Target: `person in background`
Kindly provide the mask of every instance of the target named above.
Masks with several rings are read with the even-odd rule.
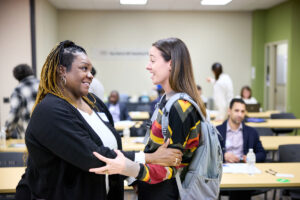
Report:
[[[91,84],[90,85],[89,92],[94,94],[102,100],[103,100],[104,96],[104,88],[101,82],[96,78],[95,79],[96,71],[94,67],[92,67],[92,71],[91,72],[94,78],[93,79]]]
[[[244,99],[242,100],[247,104],[256,104],[258,103],[256,99],[252,96],[252,91],[250,87],[249,86],[245,86],[243,87],[242,87],[241,91],[240,96],[235,97],[238,98]]]
[[[16,189],[16,199],[79,200],[85,199],[92,200],[123,200],[124,185],[123,181],[124,177],[119,175],[96,175],[89,172],[89,168],[105,166],[105,164],[93,156],[93,151],[110,158],[115,158],[122,148],[121,139],[114,127],[111,115],[103,102],[96,96],[87,92],[93,77],[91,73],[92,65],[84,49],[70,41],[66,40],[55,46],[48,56],[41,72],[41,81],[32,114],[26,133],[25,140],[29,155],[26,170]],[[122,152],[125,156],[133,162],[152,163],[161,164],[165,166],[178,166],[182,153],[178,150],[167,148],[167,142],[163,147],[152,153]]]
[[[156,85],[156,90],[158,94],[158,97],[154,100],[151,102],[151,115],[152,115],[155,109],[155,105],[159,102],[164,93],[164,90],[161,85]]]
[[[148,165],[140,165],[138,173],[137,180],[138,199],[143,200],[151,200],[155,199],[170,200],[175,200],[179,199],[179,193],[175,178],[178,168],[182,169],[181,175],[183,179],[188,168],[196,149],[201,145],[200,136],[201,138],[201,126],[199,113],[193,105],[187,101],[179,99],[171,107],[169,115],[169,126],[166,135],[170,135],[170,148],[174,148],[179,149],[183,152],[182,163],[179,167],[165,167],[158,165],[146,164]],[[204,115],[206,116],[205,107],[200,97],[197,92],[197,88],[194,79],[191,60],[189,52],[184,42],[177,38],[169,38],[156,41],[150,49],[150,60],[146,69],[150,72],[152,81],[155,85],[160,84],[164,90],[166,95],[164,95],[162,100],[158,106],[158,114],[150,129],[150,134],[144,152],[153,152],[164,143],[164,138],[161,127],[162,119],[162,110],[171,96],[176,93],[183,92],[187,93],[198,105]],[[112,174],[121,172],[134,164],[129,165],[127,160],[120,153],[116,159],[108,159],[101,156],[96,156],[101,160],[107,163],[105,167],[89,170],[92,172],[103,174],[107,173]],[[132,167],[132,170],[137,169]]]
[[[197,85],[197,90],[199,95],[204,103],[205,104],[207,104],[207,98],[203,95],[202,88],[200,85]]]
[[[10,98],[10,110],[8,118],[5,124],[5,130],[8,138],[11,137],[24,138],[24,134],[30,119],[30,114],[36,98],[38,90],[39,84],[39,80],[36,79],[33,74],[32,68],[26,64],[21,64],[16,66],[13,70],[13,75],[19,82],[18,86],[14,90]]]
[[[257,132],[254,128],[245,125],[244,120],[246,112],[246,107],[245,102],[241,99],[233,98],[230,103],[230,107],[228,110],[228,119],[223,124],[216,127],[220,133],[222,137],[219,137],[224,157],[223,161],[226,163],[233,163],[246,162],[247,154],[250,148],[252,148],[256,156],[256,162],[264,162],[266,157],[266,153],[262,145]],[[236,200],[242,197],[246,200],[250,200],[252,191],[233,191],[229,192],[230,200]]]
[[[126,120],[131,120],[130,116],[129,116],[127,108],[125,103],[119,102],[119,95],[118,91],[114,90],[110,93],[108,100],[108,103],[106,104],[113,118],[113,121],[116,122]]]
[[[222,65],[219,63],[214,63],[212,66],[212,70],[215,76],[215,79],[214,79],[210,77],[207,78],[207,81],[213,83],[213,95],[214,103],[218,112],[216,116],[216,120],[225,120],[227,116],[227,112],[229,104],[229,103],[233,97],[233,84],[231,79],[229,75],[224,73],[223,72]]]

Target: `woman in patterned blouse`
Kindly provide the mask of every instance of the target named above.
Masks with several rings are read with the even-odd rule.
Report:
[[[140,164],[139,167],[133,167],[139,165],[128,160],[119,152],[116,159],[108,159],[95,154],[100,159],[107,163],[105,167],[89,170],[93,172],[101,174],[110,173],[108,174],[120,173],[126,175],[133,175],[138,181],[134,182],[137,186],[139,199],[145,200],[155,199],[174,200],[179,198],[178,190],[175,178],[176,173],[179,168],[182,168],[182,180],[194,153],[200,143],[199,139],[201,134],[200,117],[195,107],[187,101],[181,100],[177,100],[171,108],[169,116],[169,124],[168,131],[170,136],[168,148],[173,148],[180,149],[183,154],[182,161],[180,165],[176,167],[167,167],[156,164]],[[164,144],[165,140],[162,133],[161,126],[161,121],[162,109],[170,97],[174,94],[180,92],[185,92],[198,104],[205,115],[205,110],[204,105],[197,92],[197,88],[195,83],[190,56],[187,47],[180,39],[174,38],[170,38],[160,40],[154,43],[150,50],[150,61],[146,68],[151,74],[151,78],[154,85],[160,84],[165,91],[165,95],[158,106],[159,111],[156,119],[151,126],[150,135],[144,151],[146,153],[154,152],[159,147]]]

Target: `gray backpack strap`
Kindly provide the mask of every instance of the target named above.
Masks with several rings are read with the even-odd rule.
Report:
[[[155,105],[155,109],[151,117],[150,122],[149,120],[147,124],[147,128],[148,128],[146,133],[144,139],[143,143],[146,144],[147,144],[148,140],[148,139],[150,136],[150,130],[153,123],[156,119],[158,114],[159,107],[158,107],[160,104],[162,100],[163,98],[164,100],[165,95],[165,93],[160,99],[158,103]]]
[[[175,176],[178,189],[179,193],[179,199],[182,199],[180,197],[184,196],[183,195],[182,193],[183,189],[180,177],[181,172],[179,171],[178,170]]]
[[[167,134],[168,127],[169,121],[169,113],[171,108],[176,101],[180,99],[185,100],[191,103],[197,110],[200,115],[201,119],[201,121],[206,121],[206,119],[202,113],[198,105],[188,94],[184,93],[175,93],[174,95],[170,97],[162,111],[163,112],[162,121],[162,132],[165,139],[165,140],[170,137]]]

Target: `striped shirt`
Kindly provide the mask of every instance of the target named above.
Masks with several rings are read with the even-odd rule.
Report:
[[[142,181],[152,184],[155,184],[171,178],[175,177],[178,168],[183,168],[182,175],[183,177],[187,169],[187,165],[191,162],[193,154],[199,145],[200,141],[199,140],[201,132],[200,121],[200,117],[197,111],[190,102],[183,100],[177,100],[171,108],[169,116],[169,120],[168,133],[170,136],[170,143],[169,147],[174,148],[180,149],[183,153],[182,162],[179,167],[164,167],[159,165],[153,164],[147,164],[141,165],[141,169],[137,178]],[[146,153],[151,153],[156,151],[164,142],[162,131],[161,123],[162,117],[162,109],[165,105],[167,101],[164,98],[159,106],[159,110],[157,118],[153,123],[150,132],[150,136],[144,151]]]

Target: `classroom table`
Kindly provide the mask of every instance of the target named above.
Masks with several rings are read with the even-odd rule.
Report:
[[[136,111],[132,111],[128,113],[131,119],[137,121],[142,120],[146,120],[150,118],[149,112]]]
[[[6,141],[6,148],[0,148],[0,152],[27,152],[27,149],[25,145],[25,140],[23,139],[10,139]]]
[[[269,118],[271,117],[271,113],[272,114],[280,113],[280,111],[274,110],[269,110],[271,111],[257,112],[247,112],[246,116],[250,118]]]
[[[126,128],[130,128],[134,126],[134,127],[139,128],[143,122],[144,121],[118,121],[120,122],[115,122],[115,129],[118,131],[122,131]]]
[[[279,145],[292,144],[300,144],[300,136],[260,136],[260,139],[265,150],[269,151],[274,151],[278,150]]]
[[[300,119],[266,119],[266,122],[255,123],[253,122],[248,122],[245,124],[252,127],[256,127],[273,128],[300,128]],[[220,125],[224,122],[220,121],[210,121],[216,126]]]
[[[260,139],[265,150],[270,151],[274,151],[278,150],[279,145],[290,144],[300,144],[300,136],[260,136]],[[143,151],[143,150],[145,146],[142,142],[141,144],[143,138],[139,137],[130,137],[128,138],[122,138],[122,146],[124,151]]]
[[[256,167],[261,171],[261,174],[256,174],[252,175],[246,174],[235,174],[223,173],[220,187],[222,191],[223,190],[243,190],[266,189],[293,188],[300,188],[300,162],[296,163],[256,163]],[[279,173],[288,174],[292,174],[295,176],[292,178],[279,177],[270,174],[265,171],[270,169],[271,169]],[[282,182],[276,181],[281,178],[290,180],[288,182]],[[125,182],[125,190],[132,190],[132,187],[127,186]]]
[[[266,188],[300,188],[300,163],[298,162],[296,163],[256,163],[256,167],[261,170],[262,174],[247,175],[249,174],[223,174],[221,184],[221,189],[231,189],[229,190],[238,189],[243,189]],[[283,177],[279,177],[270,174],[265,171],[271,169],[277,173],[288,174],[292,174],[295,176],[292,178],[286,178],[291,182],[282,182],[276,181],[280,178],[285,178]]]
[[[260,139],[265,150],[270,151],[268,150],[274,151],[278,150],[279,145],[288,144],[300,144],[300,136],[260,136]],[[145,146],[143,143],[143,137],[122,137],[122,142],[123,150],[126,151],[143,151]],[[18,139],[11,139],[7,141],[7,148],[1,149],[0,148],[0,152],[27,152],[26,147],[10,147],[10,144],[24,144],[24,140]]]
[[[3,168],[0,168],[0,193],[15,193],[16,189],[16,187],[21,178],[21,177],[25,171],[25,167],[7,167]]]
[[[257,163],[256,167],[261,170],[261,174],[250,175],[246,174],[223,174],[221,184],[221,189],[224,190],[228,189],[233,190],[243,189],[272,188],[300,188],[300,163]],[[0,193],[15,193],[15,189],[21,177],[25,170],[25,167],[13,167],[9,168],[0,168]],[[286,178],[290,182],[282,182],[276,181],[280,178],[265,172],[269,169],[271,169],[279,173],[289,174],[293,174],[295,176],[292,178]],[[130,187],[125,187],[125,189],[133,189]]]

